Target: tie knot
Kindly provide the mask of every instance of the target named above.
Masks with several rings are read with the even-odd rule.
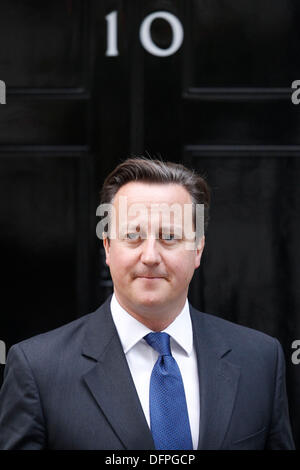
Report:
[[[170,338],[169,334],[162,332],[154,332],[146,335],[144,338],[150,346],[154,348],[160,355],[170,355],[171,357],[170,344]]]

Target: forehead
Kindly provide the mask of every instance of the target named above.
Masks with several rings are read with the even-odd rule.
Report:
[[[117,206],[120,197],[126,197],[128,205],[137,203],[141,203],[147,206],[154,203],[163,203],[172,204],[176,203],[181,205],[191,203],[192,201],[191,197],[187,190],[181,185],[172,183],[168,184],[145,183],[141,182],[131,182],[122,186],[115,195],[114,201],[114,205]]]

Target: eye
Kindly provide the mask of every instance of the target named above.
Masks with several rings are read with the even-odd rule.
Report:
[[[130,232],[125,235],[125,237],[127,240],[136,241],[140,238],[140,234],[137,232]]]
[[[175,240],[175,234],[169,233],[163,233],[161,238],[165,241],[167,241],[171,242]]]

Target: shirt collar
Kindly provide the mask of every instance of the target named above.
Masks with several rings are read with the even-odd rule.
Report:
[[[110,307],[113,319],[125,354],[126,354],[146,335],[152,331],[132,316],[121,306],[116,298],[115,294],[113,294]],[[185,351],[188,356],[192,353],[193,345],[193,334],[188,301],[187,299],[181,312],[169,326],[163,331],[169,334],[172,339]]]

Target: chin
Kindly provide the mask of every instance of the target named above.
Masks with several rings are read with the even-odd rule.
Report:
[[[161,297],[157,294],[152,293],[148,293],[137,297],[136,300],[136,304],[140,306],[141,308],[144,307],[146,308],[160,305],[166,303],[166,299]]]

